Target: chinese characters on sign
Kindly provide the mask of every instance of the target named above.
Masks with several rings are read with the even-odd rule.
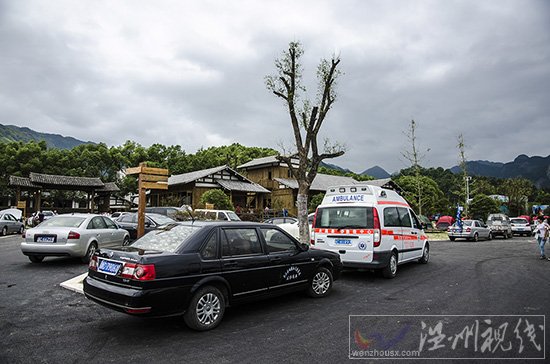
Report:
[[[545,359],[545,316],[541,315],[473,315],[426,316],[416,315],[379,316],[359,315],[350,317],[350,333],[349,358],[373,358],[444,359]]]

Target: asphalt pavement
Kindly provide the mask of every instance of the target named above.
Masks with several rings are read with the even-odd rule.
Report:
[[[87,268],[79,259],[47,258],[40,264],[33,264],[19,251],[20,236],[0,237],[0,363],[120,363],[153,361],[160,363],[338,363],[349,362],[351,353],[361,340],[372,343],[368,326],[397,330],[400,326],[375,322],[384,315],[443,315],[448,324],[455,315],[506,315],[510,325],[508,333],[513,333],[513,324],[522,319],[535,320],[550,312],[550,261],[539,261],[537,246],[532,238],[497,239],[477,242],[432,242],[430,262],[426,265],[414,263],[399,266],[397,278],[389,280],[374,272],[353,270],[345,271],[329,296],[322,299],[311,299],[299,293],[229,308],[220,326],[212,331],[200,333],[188,329],[180,318],[141,319],[112,311],[89,301],[81,294],[62,288],[60,283],[85,272]],[[519,343],[514,341],[513,347],[501,355],[511,358],[526,356],[518,352]],[[366,360],[359,362],[404,363],[410,360]],[[548,347],[544,346],[533,357],[550,357]],[[477,316],[460,317],[463,326],[475,322]],[[541,360],[521,359],[513,362],[545,362]],[[544,341],[538,331],[537,343],[543,345]],[[415,316],[398,320],[419,321]],[[526,347],[531,336],[522,336]],[[385,347],[399,348],[399,344],[394,343]],[[415,334],[408,342],[420,339]],[[501,360],[484,360],[483,364]],[[433,338],[435,333],[424,331]],[[459,363],[480,361],[473,359]],[[409,361],[418,363],[426,360]]]

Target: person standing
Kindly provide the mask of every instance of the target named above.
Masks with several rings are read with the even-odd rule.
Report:
[[[538,223],[535,228],[533,232],[534,233],[540,248],[540,259],[546,259],[544,247],[548,238],[550,231],[550,226],[546,220],[542,216],[538,216]]]

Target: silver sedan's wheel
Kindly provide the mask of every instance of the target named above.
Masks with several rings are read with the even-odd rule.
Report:
[[[220,323],[223,317],[225,309],[225,298],[217,287],[207,286],[200,289],[195,295],[191,301],[187,311],[184,316],[184,320],[189,327],[195,330],[202,331],[213,329]]]
[[[1,235],[4,236],[8,235],[7,234],[7,226],[4,226],[1,231]]]
[[[308,296],[315,298],[325,297],[329,293],[332,286],[333,280],[332,274],[329,269],[323,267],[319,267],[310,281],[308,291]]]
[[[89,246],[85,256],[83,257],[82,258],[82,262],[85,263],[89,263],[92,257],[95,253],[97,249],[97,244],[94,242],[92,242]]]

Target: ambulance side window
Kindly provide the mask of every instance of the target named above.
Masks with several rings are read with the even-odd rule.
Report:
[[[408,227],[408,228],[412,227],[410,214],[407,208],[399,207],[396,209],[398,210],[401,223],[401,226],[404,227]]]
[[[384,209],[384,226],[387,227],[397,227],[401,226],[401,225],[398,212],[396,207],[389,207]]]
[[[417,217],[411,209],[410,211],[410,215],[412,219],[413,225],[414,228],[418,229],[422,229],[422,225],[418,219]]]

